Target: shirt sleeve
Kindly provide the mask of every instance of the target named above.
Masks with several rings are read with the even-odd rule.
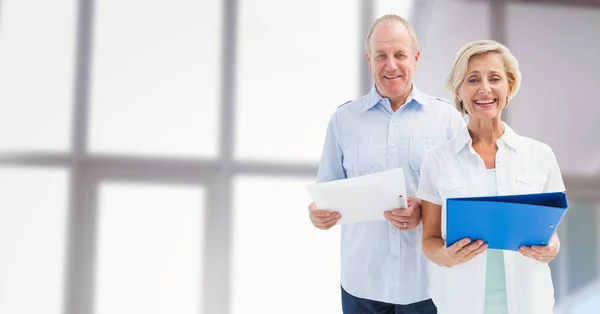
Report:
[[[324,182],[342,179],[346,179],[346,174],[343,165],[343,156],[340,144],[340,140],[338,126],[337,114],[335,112],[331,117],[327,129],[326,136],[318,169],[317,178],[316,182]]]
[[[549,151],[548,171],[546,181],[544,188],[544,192],[563,192],[566,190],[565,187],[557,160],[551,148],[548,147]]]
[[[433,170],[434,168],[435,159],[431,150],[429,150],[425,155],[422,162],[421,169],[420,178],[416,194],[416,198],[430,202],[439,205],[443,204],[441,198],[435,184],[437,175]]]

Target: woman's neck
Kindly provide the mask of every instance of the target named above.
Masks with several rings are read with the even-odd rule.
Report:
[[[468,129],[472,140],[473,146],[478,145],[487,147],[496,145],[496,141],[504,134],[505,130],[504,124],[499,117],[487,120],[483,120],[469,119]]]

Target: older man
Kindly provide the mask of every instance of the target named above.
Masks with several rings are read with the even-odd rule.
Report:
[[[365,42],[366,58],[375,84],[368,94],[340,106],[333,114],[330,119],[317,177],[318,182],[337,180],[402,167],[405,173],[407,192],[413,196],[418,185],[422,157],[429,147],[452,138],[465,124],[460,113],[447,101],[426,94],[418,90],[412,80],[420,55],[417,38],[410,24],[399,15],[386,15],[379,18],[370,29]],[[421,249],[422,226],[420,201],[409,196],[409,208],[392,210],[384,215],[386,219],[380,222],[367,222],[342,226],[341,251],[341,271],[342,303],[344,314],[373,313],[436,313],[437,309],[428,295],[428,266]],[[330,229],[341,217],[339,213],[316,208],[314,203],[309,205],[310,219],[317,228]]]

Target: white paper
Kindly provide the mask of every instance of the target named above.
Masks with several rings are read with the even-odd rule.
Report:
[[[407,199],[404,173],[402,168],[397,168],[391,170],[345,179],[320,183],[309,184],[306,188],[317,208],[340,212],[341,218],[337,224],[346,224],[371,221],[385,221],[384,212],[396,208],[407,208]]]

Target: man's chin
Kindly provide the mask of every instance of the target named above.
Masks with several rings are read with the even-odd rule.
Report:
[[[406,88],[404,88],[404,86],[400,87],[391,89],[386,89],[385,91],[386,97],[391,98],[395,98],[402,97],[406,92]]]

